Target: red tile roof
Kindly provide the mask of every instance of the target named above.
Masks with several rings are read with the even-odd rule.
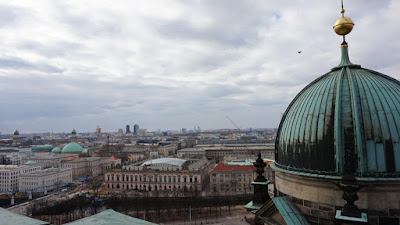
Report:
[[[63,162],[68,161],[72,161],[78,158],[79,157],[66,157],[68,158],[64,158],[60,161]]]
[[[251,165],[227,165],[223,163],[221,163],[214,167],[214,169],[210,172],[228,172],[233,170],[240,171],[255,171],[255,167]]]
[[[113,155],[110,157],[110,160],[118,160],[119,158]]]

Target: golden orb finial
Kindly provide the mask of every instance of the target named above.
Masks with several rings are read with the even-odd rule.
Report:
[[[352,30],[354,26],[354,25],[353,21],[349,18],[347,17],[342,17],[337,20],[336,21],[334,26],[333,27],[333,28],[338,35],[345,35],[349,34]]]
[[[352,30],[354,26],[354,24],[352,20],[348,17],[345,17],[344,14],[345,10],[343,7],[343,0],[341,1],[342,5],[341,11],[342,17],[337,20],[336,21],[334,26],[333,27],[333,28],[338,35],[344,35],[342,36],[349,34]]]

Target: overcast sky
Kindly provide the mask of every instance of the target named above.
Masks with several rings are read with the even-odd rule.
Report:
[[[339,63],[341,37],[335,34],[332,27],[336,19],[340,17],[340,0],[323,1],[319,0],[251,0],[153,1],[81,1],[12,1],[0,0],[0,133],[10,133],[17,129],[22,133],[37,132],[69,132],[74,128],[79,132],[94,131],[98,124],[104,131],[113,131],[135,123],[150,130],[191,128],[199,126],[203,129],[234,128],[225,116],[229,116],[241,128],[256,128],[277,127],[282,113],[297,93],[311,81],[324,74]],[[347,37],[351,62],[400,79],[400,0],[346,0],[345,5],[346,15],[352,18],[355,24],[353,31]]]

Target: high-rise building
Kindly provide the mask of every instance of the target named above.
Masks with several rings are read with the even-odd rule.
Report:
[[[182,133],[186,133],[187,131],[187,129],[186,128],[182,128]]]
[[[118,128],[118,132],[117,130],[118,135],[123,135],[123,129],[122,128]]]
[[[96,131],[96,135],[99,136],[101,135],[101,128],[98,126],[97,125]]]
[[[130,125],[126,125],[126,134],[127,134],[131,133],[130,129]]]
[[[135,124],[134,127],[133,131],[136,135],[137,134],[139,129],[139,125]]]

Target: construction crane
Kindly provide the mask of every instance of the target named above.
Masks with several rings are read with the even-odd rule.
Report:
[[[238,130],[240,136],[241,132],[241,131],[239,127],[227,116],[226,117]]]

